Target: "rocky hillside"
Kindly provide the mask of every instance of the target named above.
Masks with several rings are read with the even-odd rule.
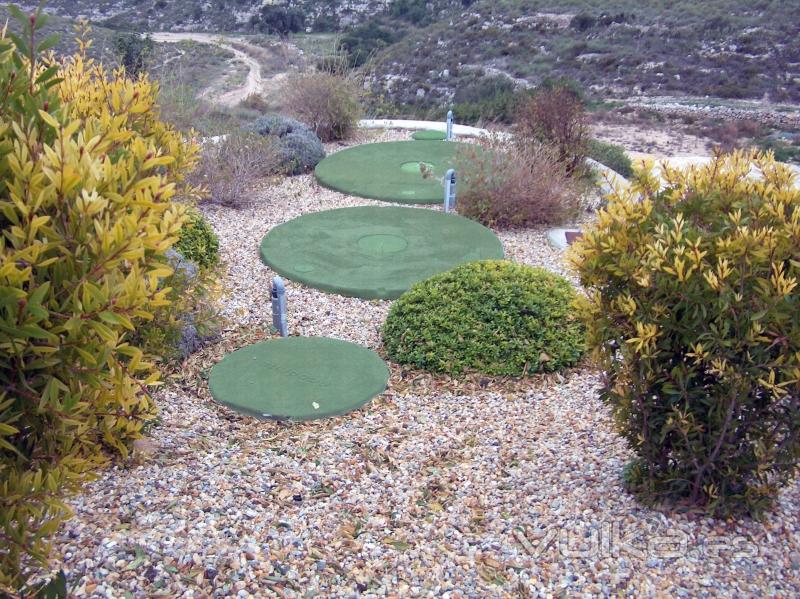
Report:
[[[78,50],[78,44],[76,38],[78,34],[76,20],[59,16],[48,10],[48,23],[40,33],[43,38],[53,34],[58,35],[60,41],[54,49],[57,54],[72,54]],[[87,36],[92,40],[92,44],[88,52],[89,56],[94,59],[100,60],[109,65],[115,64],[115,56],[113,46],[114,31],[94,24],[91,28],[91,33]],[[0,27],[8,21],[8,27],[11,32],[19,34],[22,30],[18,23],[12,18],[5,4],[1,4],[0,9]]]
[[[765,99],[773,101],[800,102],[800,3],[757,0],[674,0],[668,3],[657,0],[558,0],[544,1],[495,0],[478,2],[452,16],[447,23],[437,23],[416,31],[384,51],[370,68],[372,89],[398,103],[422,107],[474,100],[509,88],[535,85],[546,79],[570,79],[601,98],[646,95],[683,95]]]
[[[83,17],[112,28],[149,31],[249,32],[252,28],[251,21],[266,4],[300,10],[304,14],[307,28],[316,31],[341,31],[360,24],[377,15],[391,15],[394,5],[398,6],[396,11],[420,16],[438,14],[442,9],[465,4],[458,0],[438,0],[430,1],[408,0],[54,0],[48,0],[48,11],[69,17]],[[35,5],[30,2],[23,2],[29,8]]]
[[[48,11],[68,17],[87,17],[96,23],[114,29],[232,32],[254,32],[253,18],[267,3],[302,13],[308,30],[341,32],[346,46],[356,49],[356,64],[363,65],[375,100],[393,107],[404,106],[416,112],[457,104],[501,104],[514,91],[552,79],[573,80],[597,99],[680,96],[767,100],[800,103],[800,2],[780,0],[567,0],[63,0],[49,0]]]

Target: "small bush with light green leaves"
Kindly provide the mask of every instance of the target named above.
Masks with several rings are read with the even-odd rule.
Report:
[[[216,265],[219,260],[219,240],[210,225],[199,212],[192,210],[187,213],[187,219],[181,228],[178,241],[174,247],[184,258],[193,262],[202,268],[206,268]]]
[[[477,371],[492,375],[523,376],[540,372],[551,372],[576,364],[582,357],[584,342],[582,325],[571,316],[571,305],[576,293],[568,280],[544,270],[500,260],[469,263],[416,284],[393,304],[383,330],[383,340],[389,357],[396,362],[427,370],[455,375],[468,371]]]

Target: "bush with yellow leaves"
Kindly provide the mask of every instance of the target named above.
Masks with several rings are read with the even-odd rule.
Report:
[[[663,169],[664,187],[648,168],[639,172],[631,189],[612,194],[609,203],[573,250],[572,258],[588,294],[577,305],[588,329],[588,343],[607,374],[601,396],[611,405],[618,425],[637,456],[623,476],[630,489],[647,500],[678,499],[720,514],[746,510],[757,515],[795,473],[800,453],[800,197],[789,168],[776,163],[771,155],[740,152],[716,157],[709,166],[685,170]],[[761,172],[753,177],[751,163]]]
[[[0,252],[0,590],[25,589],[32,566],[45,562],[49,551],[48,538],[70,512],[60,498],[74,489],[108,458],[108,450],[124,455],[155,411],[148,389],[160,375],[147,355],[128,341],[132,332],[168,302],[169,289],[161,282],[172,273],[164,254],[176,240],[184,218],[184,208],[171,199],[187,191],[182,178],[195,161],[196,149],[160,120],[155,106],[157,87],[145,78],[130,81],[121,71],[110,74],[79,55],[61,62],[38,56],[53,43],[51,39],[36,45],[36,33],[47,18],[40,14],[24,18],[25,33],[18,37],[0,33]]]

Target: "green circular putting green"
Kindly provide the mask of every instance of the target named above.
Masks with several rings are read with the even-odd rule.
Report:
[[[395,299],[417,282],[466,262],[503,258],[503,245],[492,231],[480,224],[457,215],[432,210],[401,207],[356,207],[336,209],[304,215],[274,228],[264,238],[261,244],[261,255],[264,262],[281,275],[312,287],[344,295],[372,299]]]
[[[429,204],[442,203],[444,191],[443,179],[447,171],[454,166],[456,152],[468,144],[453,142],[441,142],[419,143],[412,141],[402,141],[360,145],[332,154],[317,165],[315,173],[320,184],[331,189],[353,196],[409,204]],[[424,177],[422,164],[428,172]]]
[[[421,130],[415,131],[412,135],[412,140],[423,141],[444,141],[446,138],[446,132],[433,130]]]
[[[290,337],[261,342],[238,350],[228,355],[212,368],[209,378],[210,392],[215,400],[249,416],[300,421],[324,418],[344,414],[362,406],[386,389],[389,373],[387,366],[377,354],[361,346],[339,340],[319,337]]]

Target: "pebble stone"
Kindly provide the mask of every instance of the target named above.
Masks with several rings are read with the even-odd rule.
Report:
[[[76,512],[54,539],[53,568],[64,568],[77,597],[403,597],[488,598],[585,596],[678,597],[799,596],[800,587],[800,484],[789,485],[763,520],[723,520],[644,507],[624,491],[619,476],[631,454],[597,395],[599,375],[589,367],[518,382],[477,376],[451,380],[393,366],[389,390],[362,410],[326,421],[297,424],[262,422],[242,417],[211,401],[205,382],[209,368],[228,351],[269,336],[268,282],[274,274],[258,260],[259,241],[270,228],[304,213],[336,207],[377,204],[320,188],[309,175],[263,184],[245,208],[202,207],[220,237],[224,274],[226,330],[219,341],[188,359],[156,395],[161,411],[147,441],[128,461],[114,463],[69,501]],[[391,303],[331,296],[287,281],[291,334],[332,336],[381,351],[379,328]],[[571,276],[560,252],[548,244],[545,227],[499,234],[511,259]],[[407,132],[360,132],[360,142],[407,138]]]

